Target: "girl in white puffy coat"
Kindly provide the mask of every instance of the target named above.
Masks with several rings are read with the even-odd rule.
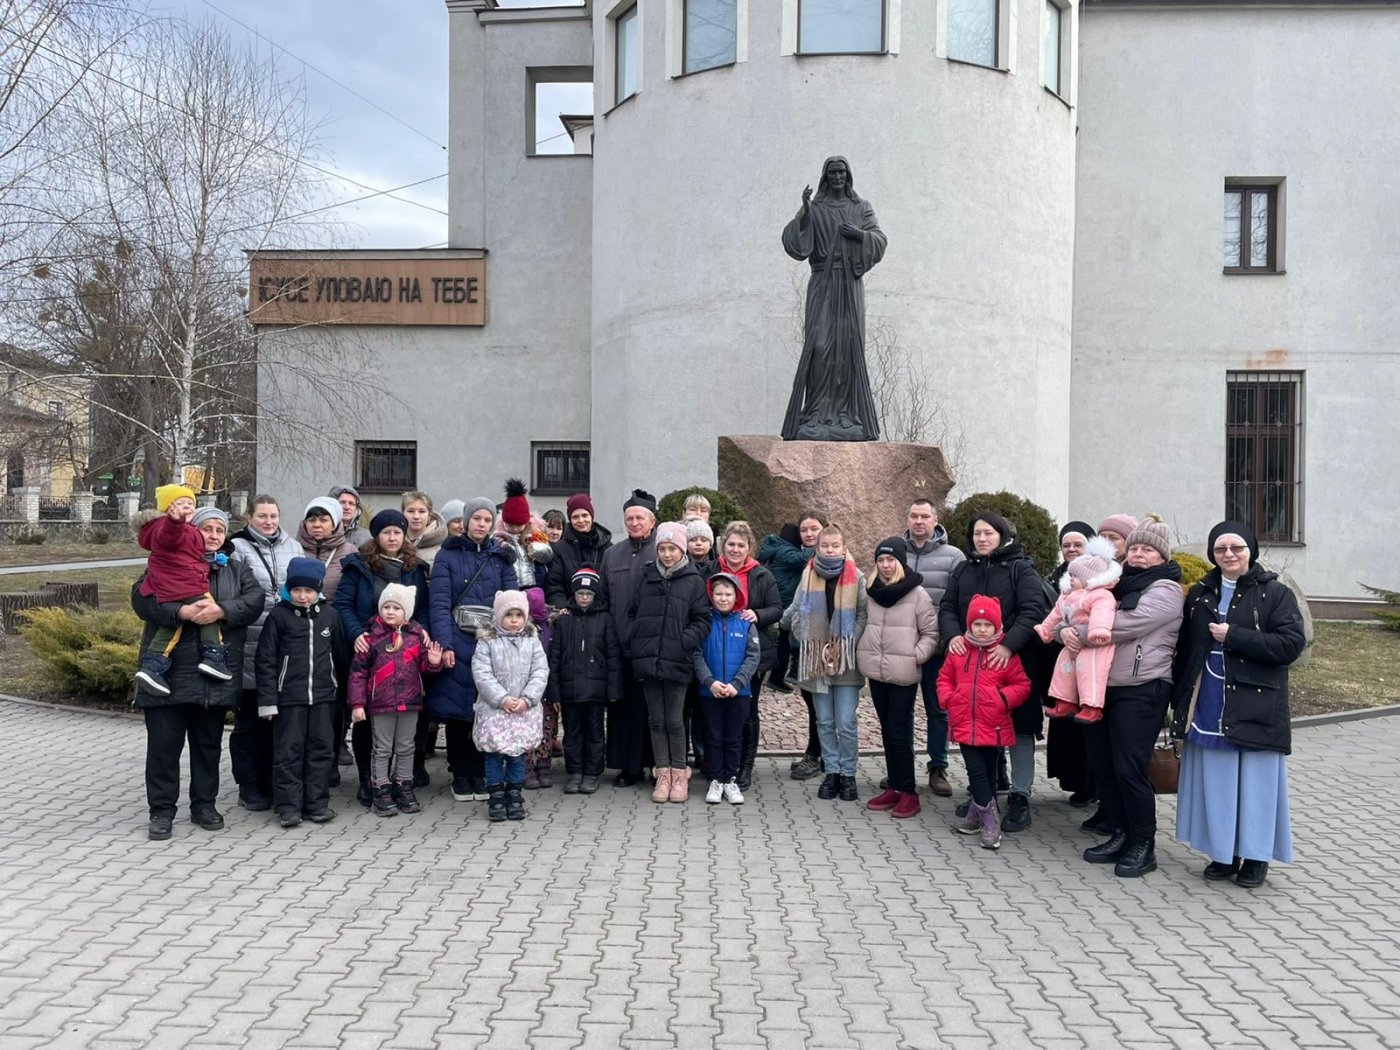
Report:
[[[494,595],[491,627],[479,630],[471,667],[477,692],[474,708],[473,740],[484,755],[489,797],[488,812],[492,822],[524,819],[523,794],[526,757],[542,739],[542,704],[548,679],[547,657],[530,617],[527,596],[520,590],[503,590]]]

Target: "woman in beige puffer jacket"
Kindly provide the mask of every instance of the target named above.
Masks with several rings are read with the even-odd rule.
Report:
[[[887,772],[887,788],[866,804],[869,809],[890,811],[895,818],[914,817],[920,810],[914,777],[913,710],[923,664],[932,657],[938,646],[938,616],[919,574],[906,569],[906,543],[900,536],[882,541],[876,548],[876,573],[868,587],[868,621],[857,647],[857,666],[870,682],[872,699],[880,720]]]

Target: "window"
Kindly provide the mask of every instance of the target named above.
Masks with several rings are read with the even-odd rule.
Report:
[[[805,54],[880,53],[885,50],[885,0],[798,0],[798,53]]]
[[[1225,517],[1251,524],[1263,542],[1301,542],[1302,372],[1242,372],[1227,374],[1226,461]]]
[[[537,495],[570,495],[588,490],[590,486],[590,471],[591,457],[589,442],[533,442],[532,447],[532,474],[531,493]]]
[[[566,156],[579,154],[569,122],[584,118],[591,119],[594,109],[593,98],[592,67],[533,67],[527,70],[526,126],[527,156]]]
[[[1045,0],[1045,18],[1043,30],[1043,48],[1044,86],[1058,96],[1065,97],[1065,93],[1061,89],[1063,71],[1064,39],[1064,31],[1070,22],[1066,12],[1053,0]]]
[[[614,37],[614,106],[635,94],[638,89],[639,55],[638,7],[634,5],[615,18],[613,27]]]
[[[386,491],[397,492],[417,488],[416,460],[417,456],[416,441],[356,441],[355,446],[356,480],[355,487],[362,491]]]
[[[1279,224],[1280,183],[1247,185],[1226,181],[1224,203],[1224,240],[1223,261],[1225,273],[1281,273],[1279,245]]]
[[[738,0],[685,0],[683,30],[683,73],[691,73],[733,64],[737,59],[737,46]]]
[[[999,67],[999,0],[947,0],[947,54],[949,59],[992,67]]]
[[[50,415],[61,418],[64,417],[64,402],[60,400],[49,400],[47,403],[47,410]]]

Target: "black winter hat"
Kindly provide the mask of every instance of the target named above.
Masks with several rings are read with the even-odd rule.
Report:
[[[890,555],[894,557],[903,565],[907,560],[908,547],[905,540],[899,536],[892,536],[879,542],[876,547],[874,556],[876,560],[882,555]]]
[[[571,593],[577,593],[582,590],[588,590],[596,595],[601,585],[600,575],[596,570],[588,566],[583,566],[574,573],[570,582]]]
[[[623,509],[624,513],[632,507],[641,507],[650,511],[654,516],[657,512],[658,506],[656,497],[643,489],[633,489],[631,494],[624,504]]]
[[[407,518],[400,510],[389,508],[377,512],[371,520],[369,528],[372,537],[377,538],[385,527],[398,527],[406,536],[409,529]]]
[[[1076,520],[1067,522],[1059,531],[1058,538],[1062,543],[1068,533],[1078,533],[1086,540],[1096,537],[1096,530],[1086,522]]]
[[[1257,536],[1252,528],[1243,522],[1228,520],[1219,523],[1210,530],[1206,549],[1207,557],[1212,565],[1218,565],[1214,551],[1217,540],[1221,535],[1234,534],[1240,536],[1245,542],[1250,552],[1250,566],[1256,564],[1259,557],[1259,544]]]
[[[801,547],[801,536],[799,526],[792,523],[784,523],[779,530],[779,536],[787,542],[796,547]]]

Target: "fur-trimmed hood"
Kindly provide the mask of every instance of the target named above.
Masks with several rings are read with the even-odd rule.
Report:
[[[163,515],[153,507],[148,507],[139,510],[131,516],[128,523],[133,537],[138,537],[143,526]]]

